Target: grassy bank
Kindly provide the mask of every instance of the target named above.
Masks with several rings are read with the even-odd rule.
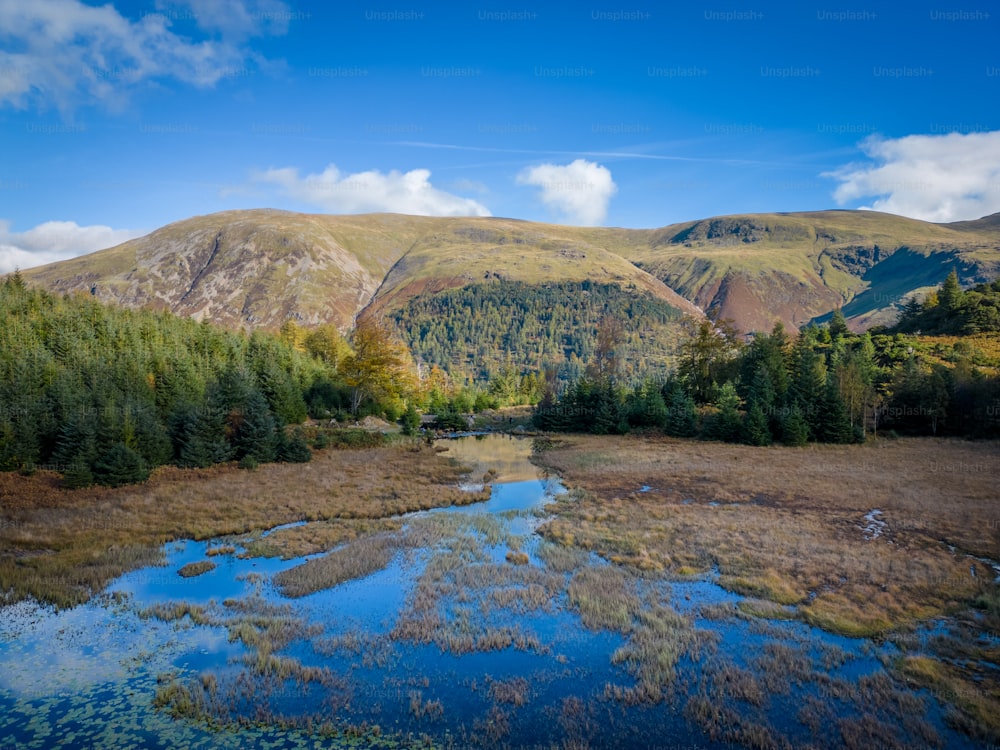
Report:
[[[934,690],[956,709],[952,720],[974,736],[1000,737],[1000,690],[1000,677],[976,663],[1000,663],[998,588],[990,565],[976,558],[1000,559],[1000,503],[995,489],[1000,456],[999,444],[927,439],[885,440],[862,446],[813,446],[798,449],[764,448],[648,437],[575,436],[540,442],[536,460],[560,474],[567,485],[579,491],[553,505],[554,517],[541,530],[550,541],[594,551],[623,566],[680,578],[716,571],[721,585],[733,591],[788,607],[789,614],[830,631],[851,636],[898,637],[934,617],[946,616],[956,623],[949,636],[900,643],[906,654],[899,673]],[[934,669],[909,657],[919,653],[942,667]],[[967,659],[961,669],[953,665],[956,649]]]
[[[460,491],[457,485],[465,471],[456,462],[427,446],[414,443],[359,450],[329,450],[317,452],[309,464],[268,464],[250,472],[228,465],[202,470],[159,469],[146,484],[116,489],[98,488],[71,490],[60,489],[58,476],[44,471],[30,477],[0,473],[0,590],[13,599],[29,596],[64,607],[83,602],[121,572],[158,561],[160,544],[180,538],[205,539],[224,535],[243,534],[299,520],[329,520],[325,533],[309,538],[290,532],[260,545],[262,553],[281,554],[352,537],[369,530],[380,519],[410,511],[478,500],[480,494]]]

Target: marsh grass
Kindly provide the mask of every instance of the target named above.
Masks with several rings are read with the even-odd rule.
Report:
[[[244,551],[242,557],[279,557],[286,560],[321,553],[368,535],[380,532],[396,531],[402,528],[402,521],[397,518],[381,519],[341,519],[321,520],[287,528],[275,529],[263,537],[259,531],[241,541]]]
[[[299,565],[281,572],[274,576],[273,580],[283,595],[295,598],[333,587],[347,581],[361,578],[386,567],[401,548],[401,541],[396,537],[381,534],[361,538],[320,557],[309,560]]]
[[[527,704],[531,697],[531,685],[523,676],[501,681],[490,680],[488,692],[491,699],[497,703],[519,707]]]
[[[933,439],[880,440],[863,446],[813,446],[795,450],[767,449],[658,438],[572,436],[548,441],[534,459],[560,474],[576,496],[559,498],[549,509],[553,516],[539,530],[550,541],[573,549],[593,551],[634,570],[662,570],[669,575],[717,571],[720,585],[747,596],[739,606],[739,615],[760,618],[750,628],[780,641],[782,633],[767,621],[794,617],[831,632],[856,637],[884,637],[943,615],[963,625],[929,654],[912,653],[900,668],[906,678],[935,690],[954,709],[949,720],[971,736],[997,742],[1000,734],[1000,675],[985,665],[998,663],[997,639],[983,635],[1000,631],[1000,598],[991,582],[996,573],[977,557],[1000,560],[1000,506],[996,504],[995,472],[1000,463],[1000,444]],[[789,684],[810,680],[808,666],[799,655],[769,653],[757,662],[767,690],[782,693]],[[865,515],[879,508],[888,527],[879,539],[864,538]],[[662,489],[654,494],[637,492],[644,484]],[[706,617],[726,617],[725,611],[709,610]],[[845,742],[855,731],[845,724]]]
[[[189,563],[185,565],[178,570],[179,575],[186,578],[195,577],[202,575],[213,570],[217,567],[214,562],[206,560],[207,561],[201,561]]]
[[[203,539],[242,534],[300,520],[381,519],[412,511],[487,499],[488,493],[468,493],[457,488],[465,469],[454,461],[429,447],[401,444],[358,450],[329,450],[317,452],[309,464],[266,464],[250,474],[230,464],[197,471],[162,466],[144,485],[116,488],[60,489],[58,475],[43,470],[28,478],[9,472],[0,473],[0,586],[13,599],[29,596],[62,607],[82,603],[123,572],[161,561],[160,544],[180,538]],[[264,552],[282,551],[269,546]]]
[[[205,607],[182,602],[155,605],[140,612],[142,617],[156,617],[167,622],[183,623],[187,617],[194,623],[225,628],[230,642],[239,642],[247,649],[220,673],[206,672],[182,680],[175,675],[165,675],[158,686],[153,706],[175,717],[205,722],[216,728],[261,724],[276,727],[297,728],[329,734],[340,733],[322,712],[306,712],[290,719],[273,708],[273,696],[288,694],[290,682],[305,692],[310,684],[325,691],[324,704],[335,710],[349,701],[350,689],[346,681],[327,667],[303,664],[299,659],[277,653],[294,642],[315,639],[322,633],[322,626],[308,624],[294,614],[290,605],[273,603],[254,593],[249,596]]]
[[[498,519],[488,516],[468,516],[461,514],[430,514],[412,521],[404,531],[404,540],[414,551],[426,549],[428,556],[421,574],[390,634],[393,640],[436,645],[441,651],[457,655],[510,649],[547,653],[549,649],[534,635],[509,618],[531,611],[547,610],[562,589],[565,577],[528,564],[514,565],[494,562],[489,550],[505,542],[507,535]]]

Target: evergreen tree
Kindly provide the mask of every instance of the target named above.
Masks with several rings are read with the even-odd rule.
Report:
[[[235,411],[230,413],[230,428],[232,432],[231,442],[237,460],[248,456],[260,463],[275,461],[278,445],[276,421],[260,391],[253,389],[248,394],[238,415]]]
[[[271,409],[278,421],[283,424],[301,424],[307,418],[307,410],[302,391],[295,382],[290,373],[271,362],[265,367],[261,379],[261,387]]]
[[[956,270],[952,269],[938,291],[938,304],[941,311],[944,315],[949,315],[955,313],[961,307],[963,300],[963,293],[960,286]]]
[[[697,435],[697,416],[694,402],[688,394],[678,386],[672,389],[667,407],[667,418],[664,426],[665,432],[669,435],[679,437],[692,437]]]
[[[829,377],[822,401],[819,406],[817,439],[823,442],[832,443],[847,443],[854,442],[856,437],[850,423],[846,408],[841,398],[834,377]]]
[[[145,481],[149,478],[150,471],[140,455],[122,443],[117,443],[96,461],[93,467],[93,478],[97,483],[111,487],[116,487]]]
[[[759,403],[754,403],[750,408],[745,418],[743,426],[743,441],[749,445],[760,446],[772,445],[773,438],[768,423],[768,418],[764,413]]]
[[[842,339],[850,333],[845,317],[839,307],[834,310],[828,326],[831,340],[835,342]]]
[[[297,428],[291,435],[286,435],[283,431],[279,431],[277,437],[277,461],[292,463],[305,463],[311,461],[312,452],[303,434],[301,428]]]
[[[170,434],[174,449],[174,459],[176,464],[183,468],[203,468],[229,460],[232,456],[232,450],[225,436],[224,420],[221,411],[209,408],[201,408],[191,405],[180,405],[170,418]]]
[[[735,442],[741,439],[742,422],[739,410],[740,399],[736,389],[731,382],[726,382],[719,390],[716,405],[719,411],[707,418],[703,435],[706,439],[719,440],[727,442]]]
[[[810,431],[809,425],[802,413],[801,409],[796,405],[789,408],[781,426],[781,438],[783,443],[790,446],[803,446],[809,441]]]
[[[402,432],[406,435],[413,435],[417,433],[421,424],[421,417],[419,413],[412,402],[407,405],[407,408],[402,417]]]
[[[666,423],[668,416],[668,410],[664,395],[660,387],[649,379],[633,391],[628,401],[628,420],[630,425],[636,427],[663,427]]]
[[[83,478],[90,476],[91,468],[98,456],[96,426],[87,411],[79,411],[66,420],[60,428],[55,451],[52,456],[53,462],[63,473],[72,467],[79,477],[76,486],[85,486],[93,481],[83,483]]]
[[[792,352],[792,370],[790,390],[790,402],[800,410],[808,425],[811,436],[815,438],[821,430],[821,419],[819,406],[825,396],[827,370],[822,355],[814,347],[818,345],[818,338],[814,332],[808,333],[804,332],[794,346]]]

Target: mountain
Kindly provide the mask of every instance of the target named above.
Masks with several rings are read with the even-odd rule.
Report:
[[[821,212],[725,216],[668,226],[652,232],[648,244],[626,253],[626,257],[710,313],[734,320],[741,330],[769,329],[776,318],[792,327],[827,318],[834,308],[841,307],[855,329],[893,321],[906,297],[936,287],[954,266],[964,285],[988,281],[1000,275],[1000,215],[954,224],[935,224],[888,214],[868,211],[825,211]]]
[[[420,344],[436,316],[452,311],[449,327],[434,334],[437,349],[452,336],[465,336],[465,350],[440,352],[427,361],[475,361],[475,340],[474,301],[487,299],[494,307],[512,293],[546,331],[543,343],[533,331],[520,331],[517,346],[535,347],[537,358],[554,343],[568,358],[589,346],[572,335],[560,342],[555,319],[537,312],[563,295],[575,295],[597,312],[558,317],[559,325],[594,327],[599,310],[615,311],[624,305],[619,291],[641,302],[630,314],[651,317],[668,328],[672,313],[700,316],[704,311],[732,320],[742,330],[769,329],[777,319],[794,328],[825,317],[840,306],[854,327],[893,322],[905,297],[935,287],[955,267],[964,286],[1000,276],[1000,215],[942,225],[866,210],[721,216],[646,230],[570,227],[498,218],[443,218],[380,214],[347,216],[309,215],[273,210],[231,211],[179,221],[114,248],[22,272],[25,280],[57,292],[82,292],[123,305],[155,307],[233,327],[277,329],[289,318],[305,326],[329,322],[346,331],[359,314],[388,314],[405,327],[410,344]],[[636,347],[665,332],[636,324],[629,332]]]

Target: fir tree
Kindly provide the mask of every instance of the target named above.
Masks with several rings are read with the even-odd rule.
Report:
[[[727,442],[735,442],[741,439],[742,422],[739,411],[740,401],[738,393],[731,382],[726,382],[719,390],[716,404],[718,411],[707,419],[703,436],[707,439],[719,440]]]
[[[796,405],[788,409],[788,412],[782,422],[781,429],[781,438],[783,443],[790,446],[803,446],[808,442],[810,434],[810,428],[799,407]]]
[[[697,417],[694,403],[690,396],[678,386],[672,390],[667,408],[667,417],[664,429],[668,435],[679,437],[694,437],[697,433]]]
[[[760,446],[772,445],[773,439],[768,423],[767,417],[758,403],[754,403],[750,408],[744,421],[743,430],[743,441],[749,445]]]
[[[111,487],[116,487],[145,481],[149,478],[150,471],[140,455],[122,443],[117,443],[108,451],[96,461],[93,467],[93,478],[97,483]]]
[[[851,426],[846,407],[841,398],[834,378],[830,376],[821,402],[819,406],[817,439],[823,442],[832,443],[849,443],[855,441],[855,433]]]

